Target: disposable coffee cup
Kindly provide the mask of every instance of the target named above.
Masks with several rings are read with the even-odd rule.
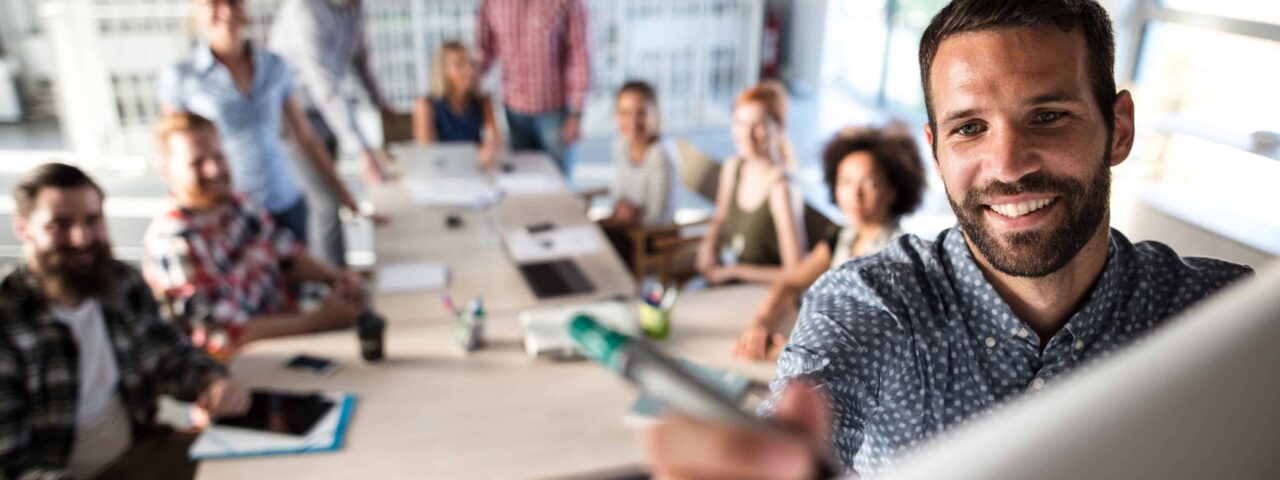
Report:
[[[384,340],[386,324],[385,320],[373,312],[364,312],[360,315],[357,327],[359,342],[363,359],[369,362],[381,361],[384,357]]]

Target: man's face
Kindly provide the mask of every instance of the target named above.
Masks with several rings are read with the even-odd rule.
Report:
[[[102,209],[102,197],[91,186],[66,189],[45,187],[38,191],[32,211],[28,215],[14,217],[14,232],[22,243],[25,255],[44,282],[47,294],[57,297],[70,296],[81,298],[105,292],[109,286],[112,257],[106,224]]]
[[[217,136],[214,132],[205,130],[195,130],[171,134],[167,139],[169,154],[162,162],[162,171],[169,185],[170,190],[181,207],[198,210],[215,207],[227,203],[231,194],[231,185],[228,166]]]
[[[1116,136],[1109,131],[1092,93],[1084,37],[1079,31],[1066,32],[1054,27],[1039,28],[1010,28],[960,34],[942,41],[931,70],[932,105],[937,131],[926,129],[950,202],[968,239],[994,268],[1009,275],[1039,277],[1061,270],[1097,234],[1107,217],[1111,168],[1127,156],[1132,138],[1132,104],[1126,92],[1116,102]]]

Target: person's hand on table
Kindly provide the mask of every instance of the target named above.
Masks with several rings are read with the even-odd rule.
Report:
[[[380,227],[388,225],[391,223],[391,218],[386,215],[374,212],[371,212],[364,216],[372,221],[375,227]]]
[[[491,171],[495,170],[497,166],[498,148],[491,144],[485,143],[479,149],[477,155],[477,162],[480,169],[484,171]]]
[[[736,278],[736,272],[733,266],[723,266],[718,265],[702,273],[709,285],[719,285],[730,281]]]
[[[363,281],[358,272],[347,270],[337,270],[332,275],[331,288],[334,293],[345,299],[356,301],[360,301],[363,295],[362,290]]]
[[[696,259],[695,267],[699,274],[701,274],[705,277],[712,270],[719,268],[718,262],[716,260],[713,255],[708,254],[701,249],[699,249]]]
[[[734,426],[709,423],[682,415],[669,415],[646,432],[644,443],[655,479],[811,479],[818,473],[816,461],[802,439],[806,438],[817,444],[826,445],[829,440],[830,417],[823,394],[804,384],[792,384],[785,389],[776,406],[774,420],[790,426],[802,436],[790,436],[777,432],[749,430]]]
[[[318,309],[309,313],[310,323],[313,331],[323,331],[350,327],[356,325],[357,317],[363,307],[363,303],[358,297],[353,299],[350,292],[344,291],[347,287],[335,285],[324,299]]]
[[[566,146],[576,143],[581,138],[580,123],[580,114],[569,114],[562,125],[561,136],[561,143]]]
[[[379,151],[371,149],[361,152],[362,168],[363,177],[367,185],[378,185],[389,178],[389,169],[386,162],[385,156]]]
[[[216,380],[207,387],[198,397],[197,406],[205,411],[210,418],[234,417],[242,415],[250,408],[250,397],[248,392],[227,378],[223,377]]]
[[[759,325],[753,325],[741,334],[734,348],[733,356],[739,359],[757,361],[776,358],[787,341],[785,337],[777,333],[771,333],[766,327]]]
[[[616,202],[612,218],[618,223],[624,225],[634,225],[638,223],[637,219],[639,215],[639,210],[630,202],[624,200],[620,200]]]

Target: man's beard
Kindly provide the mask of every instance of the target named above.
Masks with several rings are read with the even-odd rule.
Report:
[[[1107,161],[1110,157],[1110,148],[1108,144],[1099,169],[1088,183],[1037,172],[1025,176],[1014,183],[993,182],[981,187],[971,187],[966,192],[963,205],[959,205],[948,195],[949,200],[962,228],[972,243],[995,269],[1005,274],[1022,277],[1042,277],[1058,271],[1070,262],[1095,234],[1109,210],[1110,174]],[[1005,235],[1000,242],[984,218],[988,208],[979,200],[998,195],[1016,195],[1024,193],[1046,193],[1056,195],[1055,204],[1060,203],[1065,215],[1059,223]]]
[[[43,287],[47,296],[55,297],[86,298],[100,295],[108,292],[113,282],[114,261],[109,244],[103,240],[82,248],[64,247],[37,254],[36,259],[38,263]],[[82,254],[88,254],[91,258],[82,264],[74,259]]]
[[[191,207],[199,209],[209,208],[217,206],[227,202],[231,198],[228,178],[226,179],[202,182],[187,189],[186,195]]]

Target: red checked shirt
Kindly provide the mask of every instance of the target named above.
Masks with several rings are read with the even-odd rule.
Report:
[[[502,63],[502,99],[508,108],[524,114],[546,113],[566,109],[571,112],[581,112],[590,86],[590,62],[587,41],[587,17],[584,0],[484,0],[479,8],[476,44],[482,75],[496,62]]]
[[[176,322],[191,331],[193,343],[212,353],[222,353],[229,342],[237,341],[250,317],[296,309],[296,303],[283,277],[281,262],[288,261],[306,250],[287,229],[277,227],[266,210],[238,196],[225,206],[208,212],[195,212],[174,206],[151,222],[144,239],[143,275],[153,290],[162,296]]]

